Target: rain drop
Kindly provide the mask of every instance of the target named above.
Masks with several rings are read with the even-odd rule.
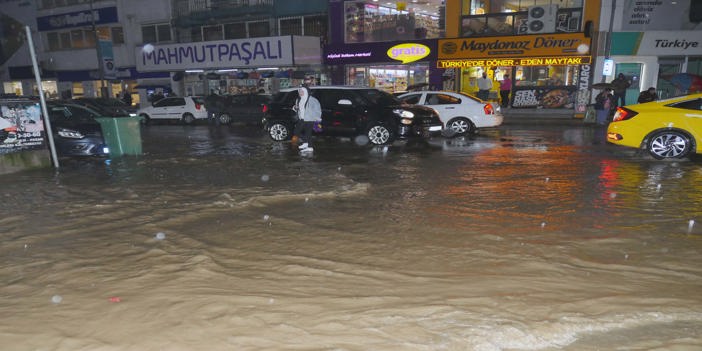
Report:
[[[263,216],[263,220],[265,221],[269,221],[270,220],[270,216],[266,214],[266,215]]]
[[[55,304],[59,304],[61,303],[63,299],[62,296],[58,295],[53,295],[51,299],[51,302]]]
[[[688,227],[688,233],[691,233],[695,223],[695,220],[689,220]]]
[[[541,224],[541,228],[544,228],[546,226],[546,222],[542,222]]]
[[[309,197],[306,197],[305,200],[305,202],[309,202]]]
[[[628,260],[629,256],[630,255],[626,254],[624,256],[625,260]]]
[[[545,182],[549,182],[550,180],[549,176],[548,178],[547,176],[545,179]]]
[[[656,189],[659,193],[661,189],[661,184],[658,184],[656,188]]]
[[[613,192],[614,193],[610,193],[609,197],[612,199],[616,198],[617,197],[617,193]]]
[[[155,239],[158,240],[164,240],[166,238],[166,234],[162,232],[158,232],[155,236]]]
[[[261,181],[266,182],[268,182],[270,178],[269,175],[265,175],[265,174],[261,176]]]

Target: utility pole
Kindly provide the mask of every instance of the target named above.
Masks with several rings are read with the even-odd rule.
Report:
[[[97,30],[95,22],[94,9],[93,4],[94,0],[90,0],[90,11],[92,30],[94,37],[95,44],[96,48],[98,69],[100,82],[99,86],[99,90],[98,97],[108,98],[105,86],[104,88],[105,72],[104,74],[103,59],[102,50],[100,45],[100,41]]]

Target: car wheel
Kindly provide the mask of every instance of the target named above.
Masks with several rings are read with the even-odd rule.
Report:
[[[371,143],[375,145],[382,145],[388,143],[392,138],[392,132],[388,128],[383,125],[373,125],[368,131],[367,135]]]
[[[278,141],[283,141],[291,138],[291,131],[289,127],[284,124],[280,123],[274,123],[270,125],[269,130],[269,135],[273,140]]]
[[[142,116],[141,123],[146,125],[151,123],[151,118],[146,114],[141,114],[140,116],[141,118]]]
[[[220,123],[223,124],[230,124],[232,121],[232,117],[227,113],[223,113],[218,116],[218,118]]]
[[[189,113],[187,113],[183,115],[182,118],[183,123],[187,124],[189,125],[194,123],[195,119],[193,115]]]
[[[473,123],[469,120],[465,118],[456,118],[448,122],[447,127],[456,135],[465,135],[472,134],[475,130]]]
[[[688,136],[678,131],[663,131],[655,134],[650,137],[647,146],[648,151],[655,159],[678,158],[686,157],[690,153],[692,142]]]

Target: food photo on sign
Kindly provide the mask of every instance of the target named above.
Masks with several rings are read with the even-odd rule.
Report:
[[[552,89],[544,88],[520,89],[513,91],[513,96],[512,107],[517,108],[543,108],[552,109],[565,108],[569,109],[574,107],[574,103],[576,96],[576,89],[568,87],[561,87]]]

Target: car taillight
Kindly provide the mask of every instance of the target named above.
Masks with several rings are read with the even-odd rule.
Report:
[[[490,104],[488,103],[483,106],[484,111],[486,115],[491,115],[495,113],[494,107]]]
[[[201,106],[201,104],[197,103],[195,105],[196,110],[200,110]]]
[[[262,112],[265,113],[268,111],[268,106],[265,104],[263,104],[262,108]]]
[[[613,122],[621,121],[630,119],[637,115],[638,113],[629,109],[621,107],[617,107],[617,109],[613,117]]]

